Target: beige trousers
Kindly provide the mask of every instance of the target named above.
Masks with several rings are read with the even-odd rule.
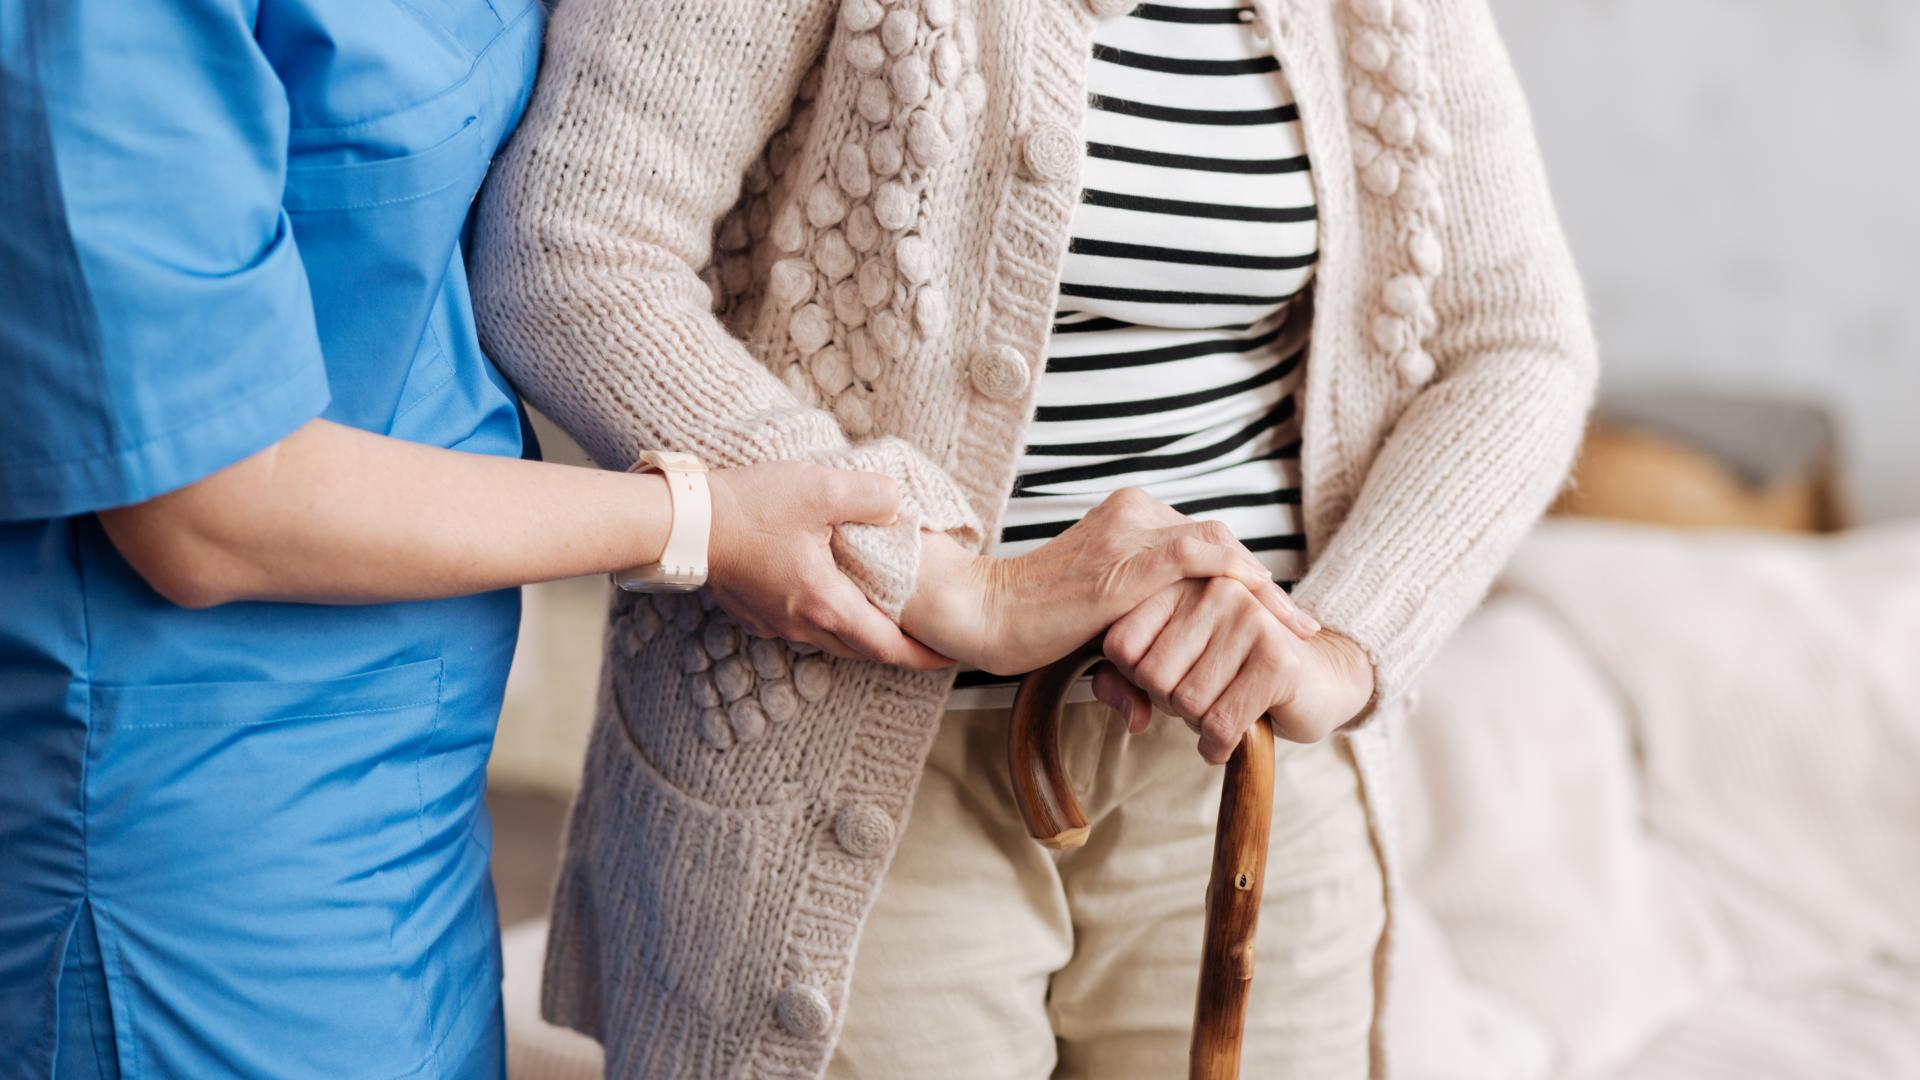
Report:
[[[1203,933],[1204,906],[1222,773],[1198,758],[1195,736],[1178,720],[1159,716],[1147,734],[1131,737],[1105,705],[1070,705],[1061,749],[1092,828],[1089,843],[1075,853],[1051,854],[1029,838],[1012,801],[1005,759],[1007,716],[1004,710],[950,711],[939,732],[904,835],[860,944],[844,1032],[828,1074],[834,1080],[1115,1080],[1184,1078]],[[1383,880],[1348,747],[1337,738],[1312,746],[1277,743],[1274,820],[1241,1075],[1262,1080],[1355,1080],[1369,1075],[1375,956],[1384,923]]]

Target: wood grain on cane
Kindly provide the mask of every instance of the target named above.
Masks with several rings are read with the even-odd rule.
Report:
[[[1208,892],[1204,942],[1190,1050],[1190,1080],[1232,1080],[1240,1076],[1240,1055],[1247,1007],[1254,972],[1255,938],[1263,891],[1272,811],[1274,776],[1273,732],[1264,716],[1249,731],[1226,765]]]

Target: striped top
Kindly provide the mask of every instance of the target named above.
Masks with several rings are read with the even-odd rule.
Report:
[[[1150,3],[1098,25],[1089,72],[1083,195],[1073,219],[1047,360],[997,553],[1019,555],[1063,531],[1115,489],[1136,486],[1197,520],[1221,519],[1288,584],[1303,572],[1304,540],[1300,518],[1298,391],[1304,374],[1306,318],[1289,319],[1292,300],[1306,289],[1318,252],[1317,208],[1295,104],[1271,46],[1256,37],[1251,8],[1215,0]],[[1010,705],[1012,680],[962,668],[950,708],[995,708]]]

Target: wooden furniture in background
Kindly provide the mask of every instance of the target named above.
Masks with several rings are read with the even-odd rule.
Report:
[[[1555,505],[1555,513],[1608,518],[1677,527],[1740,528],[1814,532],[1837,531],[1853,523],[1845,495],[1834,423],[1825,410],[1809,404],[1686,390],[1608,395],[1597,409],[1567,491]]]

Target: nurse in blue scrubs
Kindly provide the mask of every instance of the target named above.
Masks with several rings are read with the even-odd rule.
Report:
[[[523,414],[476,340],[464,269],[468,210],[495,150],[517,122],[535,73],[544,12],[537,0],[6,0],[0,7],[0,1071],[11,1077],[493,1077],[503,1072],[495,911],[487,869],[484,769],[516,633],[518,583],[655,562],[667,538],[672,508],[660,478],[523,461]],[[931,666],[941,661],[902,636],[833,566],[825,539],[833,522],[889,520],[896,495],[883,479],[778,463],[715,472],[711,579],[766,626],[841,654]],[[795,588],[818,591],[811,624],[784,613]]]

